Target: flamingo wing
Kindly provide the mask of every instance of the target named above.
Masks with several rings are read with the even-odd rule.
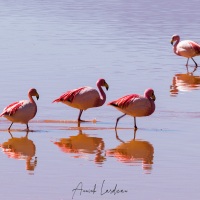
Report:
[[[140,95],[136,94],[130,94],[132,95],[127,95],[118,99],[108,103],[108,105],[111,105],[117,107],[122,108],[122,109],[127,107],[131,101],[133,101],[135,99],[140,97]]]
[[[87,87],[82,87],[80,88],[68,91],[62,95],[58,98],[53,101],[54,104],[54,102],[58,102],[67,101],[72,102],[75,96],[81,92],[82,90],[86,88]]]
[[[200,45],[198,43],[191,41],[189,41],[189,43],[192,47],[197,55],[200,54]]]
[[[8,115],[11,116],[15,114],[19,108],[23,105],[23,101],[18,101],[20,102],[15,102],[7,106],[4,110],[0,115],[0,117],[4,115]]]

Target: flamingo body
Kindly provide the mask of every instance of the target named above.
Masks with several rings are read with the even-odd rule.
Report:
[[[30,89],[28,94],[29,98],[29,100],[23,100],[16,102],[13,103],[4,108],[3,112],[0,114],[0,118],[2,116],[6,118],[10,121],[12,122],[11,126],[8,128],[10,129],[13,123],[19,123],[25,124],[27,125],[27,129],[29,129],[28,124],[29,121],[33,118],[34,118],[37,112],[37,106],[35,102],[32,97],[32,96],[36,96],[37,100],[39,97],[39,96],[36,90],[37,89]]]
[[[137,129],[136,123],[136,119],[135,118],[138,117],[148,116],[152,114],[155,110],[155,103],[154,105],[155,97],[154,92],[152,89],[148,89],[144,92],[144,96],[143,96],[136,94],[127,95],[118,99],[108,103],[108,105],[114,106],[115,108],[124,113],[123,115],[118,118],[117,119],[115,128],[117,128],[117,124],[120,118],[124,117],[125,115],[129,115],[134,117],[135,125],[135,129]]]
[[[98,105],[98,101],[100,98],[100,96],[98,92],[94,89],[86,86],[86,87],[79,88],[71,91],[66,92],[66,93],[59,98],[53,101],[56,102],[61,102],[65,104],[74,108],[76,108],[82,110],[86,110],[93,107],[97,107]],[[89,101],[87,100],[90,99]]]
[[[27,100],[22,100],[18,102],[16,102],[6,107],[1,115],[8,119],[10,121],[25,124],[27,124],[29,120],[31,120],[36,114],[37,110],[35,109],[35,105]]]
[[[115,101],[110,103],[110,105],[114,106],[117,109],[122,112],[129,115],[136,117],[141,117],[150,115],[155,110],[152,110],[152,106],[150,101],[146,98],[142,96],[133,94],[135,95],[128,95],[119,99]]]
[[[188,62],[190,58],[192,59],[196,66],[194,70],[195,71],[198,66],[196,62],[194,61],[193,57],[198,56],[200,55],[200,44],[199,44],[195,42],[190,40],[186,40],[180,41],[180,36],[178,35],[173,35],[171,41],[172,46],[175,41],[174,47],[173,45],[173,50],[176,55],[181,56],[188,58],[186,65],[187,66],[188,66]]]
[[[179,42],[175,48],[174,49],[174,53],[180,56],[187,57],[185,58],[190,58],[200,55],[200,45],[197,43],[190,40],[185,40],[180,42]]]
[[[78,121],[84,121],[80,119],[83,110],[86,110],[90,108],[102,106],[105,102],[106,100],[106,96],[102,88],[100,87],[104,86],[108,91],[109,86],[108,85],[104,79],[99,79],[97,82],[97,86],[100,92],[100,96],[99,93],[96,89],[88,86],[78,88],[73,90],[68,91],[62,95],[58,98],[53,101],[53,103],[56,102],[61,102],[67,105],[80,110]]]

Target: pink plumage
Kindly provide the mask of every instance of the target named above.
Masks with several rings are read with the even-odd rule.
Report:
[[[108,103],[108,105],[110,105],[114,107],[125,114],[117,118],[115,128],[116,130],[119,119],[120,119],[126,115],[129,115],[134,117],[134,125],[135,129],[137,129],[136,122],[136,117],[140,117],[147,116],[151,115],[155,110],[155,104],[154,102],[156,98],[155,97],[153,89],[148,89],[144,91],[144,96],[136,94],[130,94]]]
[[[8,129],[9,131],[13,123],[19,123],[26,124],[27,128],[28,131],[29,129],[28,122],[33,118],[34,118],[37,112],[37,106],[35,102],[32,97],[32,96],[36,96],[37,99],[39,99],[39,95],[36,90],[36,89],[33,88],[29,90],[28,94],[29,100],[23,100],[16,102],[13,103],[4,108],[3,112],[0,115],[1,118],[2,116],[6,118],[10,121],[12,122]]]
[[[74,98],[75,97],[82,91],[87,87],[82,87],[77,89],[76,89],[69,91],[68,91],[62,95],[57,99],[56,99],[52,102],[58,102],[67,101],[72,102]]]
[[[53,103],[56,102],[61,102],[67,105],[80,110],[78,118],[78,121],[84,121],[80,119],[82,118],[81,117],[83,110],[86,110],[90,108],[102,106],[105,102],[106,100],[106,96],[102,88],[103,87],[105,87],[108,91],[109,86],[108,85],[104,79],[99,79],[96,84],[99,90],[99,93],[97,90],[87,86],[83,87],[82,87],[68,91],[62,95],[58,98],[53,101]],[[100,91],[100,96],[99,94]]]
[[[171,41],[172,46],[174,44],[173,49],[175,54],[181,56],[186,57],[187,59],[187,61],[186,66],[188,71],[188,62],[190,58],[192,59],[195,64],[195,68],[193,72],[197,69],[198,65],[197,64],[193,58],[193,57],[198,56],[200,55],[200,44],[199,44],[195,42],[190,40],[186,40],[180,41],[180,36],[178,35],[173,35]],[[175,42],[175,44],[173,43]]]

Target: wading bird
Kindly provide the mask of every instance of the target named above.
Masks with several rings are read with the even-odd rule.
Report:
[[[86,110],[90,108],[102,106],[105,102],[106,100],[106,96],[102,88],[103,87],[105,87],[108,91],[109,87],[105,80],[103,79],[99,79],[96,84],[100,92],[100,96],[97,90],[87,86],[72,90],[68,91],[62,95],[58,98],[53,101],[53,103],[56,102],[61,102],[69,106],[76,108],[80,110],[79,114],[78,119],[79,122],[85,120],[81,120],[81,117],[83,110]]]
[[[8,129],[9,131],[13,123],[19,123],[26,124],[27,128],[28,131],[29,129],[28,122],[33,118],[34,118],[37,112],[37,106],[33,98],[33,96],[36,96],[37,100],[39,99],[39,94],[38,94],[36,89],[33,88],[29,90],[28,94],[29,100],[23,100],[16,102],[13,103],[4,108],[3,112],[0,114],[0,118],[2,116],[8,119],[8,120],[12,122]]]
[[[148,89],[144,91],[144,96],[143,96],[136,94],[132,94],[124,96],[118,99],[108,103],[108,105],[114,106],[115,108],[124,113],[123,115],[117,118],[115,128],[116,129],[119,120],[126,115],[129,115],[134,117],[134,126],[135,130],[137,130],[136,121],[136,117],[140,117],[147,116],[151,115],[155,110],[155,106],[154,102],[156,98],[154,94],[154,93],[153,89]]]
[[[193,72],[197,69],[198,65],[197,64],[193,58],[193,57],[198,56],[200,55],[200,44],[199,44],[195,42],[190,40],[186,40],[180,41],[180,36],[178,35],[173,35],[171,41],[171,43],[173,46],[174,53],[177,55],[182,56],[187,58],[187,64],[186,62],[187,72],[188,70],[188,62],[190,58],[192,59],[195,64],[195,67]]]

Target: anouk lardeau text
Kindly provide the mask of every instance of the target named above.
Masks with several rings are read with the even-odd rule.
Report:
[[[76,187],[72,190],[72,199],[74,199],[76,195],[80,195],[80,196],[84,194],[88,194],[95,195],[97,194],[102,196],[105,195],[112,195],[123,194],[128,192],[128,190],[119,188],[118,185],[119,184],[114,184],[112,187],[108,186],[105,184],[105,180],[104,179],[98,188],[96,183],[90,188],[85,188],[83,182],[79,182]]]

